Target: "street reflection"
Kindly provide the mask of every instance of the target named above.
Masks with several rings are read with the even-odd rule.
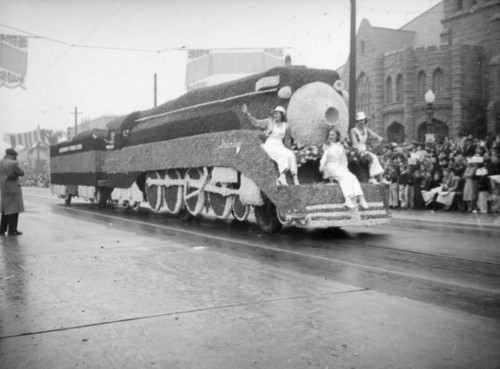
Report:
[[[0,241],[0,245],[2,252],[2,267],[0,271],[0,305],[2,308],[2,319],[0,319],[0,337],[4,336],[5,329],[9,323],[10,319],[14,319],[14,317],[8,317],[3,313],[10,312],[21,312],[20,305],[24,305],[26,300],[25,285],[26,276],[25,274],[24,259],[22,254],[19,250],[19,239],[16,237],[1,236]]]

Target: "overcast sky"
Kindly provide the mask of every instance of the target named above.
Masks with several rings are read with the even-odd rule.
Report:
[[[18,133],[39,128],[62,129],[74,125],[74,107],[82,113],[78,118],[94,119],[103,115],[121,115],[153,106],[153,74],[158,74],[158,104],[183,94],[187,54],[182,48],[271,47],[288,47],[293,63],[310,67],[335,69],[345,63],[349,52],[350,0],[80,0],[0,0],[0,33],[34,36],[29,38],[26,89],[0,87],[0,142],[5,133]],[[364,17],[374,26],[397,29],[441,1],[435,0],[357,0],[357,28]]]

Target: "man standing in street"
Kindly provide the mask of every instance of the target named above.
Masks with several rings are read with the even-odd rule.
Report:
[[[0,236],[4,236],[7,231],[9,235],[17,236],[23,234],[17,229],[19,214],[20,212],[24,212],[24,206],[21,187],[18,178],[24,176],[24,172],[20,167],[17,158],[18,153],[13,149],[10,148],[6,150],[6,155],[0,162],[0,201],[1,211]]]

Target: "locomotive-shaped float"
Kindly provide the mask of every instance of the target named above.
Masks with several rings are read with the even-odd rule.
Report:
[[[79,196],[96,202],[101,208],[111,201],[127,207],[137,207],[145,200],[153,211],[174,214],[188,220],[205,211],[213,212],[219,218],[233,217],[244,222],[252,210],[260,230],[269,233],[277,232],[283,224],[306,228],[323,228],[387,223],[389,217],[386,204],[385,187],[362,182],[363,191],[370,209],[346,209],[339,185],[323,182],[318,168],[321,150],[332,125],[346,137],[348,129],[348,116],[343,85],[335,71],[312,69],[301,67],[279,67],[235,81],[191,91],[177,98],[152,109],[131,113],[112,122],[104,136],[92,132],[82,133],[70,141],[51,146],[51,180],[55,194],[65,197],[68,204],[72,196]],[[253,117],[266,118],[277,105],[285,107],[300,167],[298,173],[301,185],[278,185],[278,168],[262,148],[262,131],[253,126],[240,108],[244,103]]]

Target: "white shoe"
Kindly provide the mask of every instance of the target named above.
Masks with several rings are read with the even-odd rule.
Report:
[[[350,209],[354,209],[355,208],[355,204],[352,202],[351,198],[346,198],[345,203],[343,205],[348,208]]]
[[[368,183],[373,184],[379,184],[379,182],[374,178],[370,178],[368,182]]]
[[[285,174],[281,174],[278,179],[277,181],[277,185],[280,186],[288,186],[288,185],[287,181],[286,176]]]
[[[369,208],[369,207],[364,197],[360,197],[359,202],[360,207],[365,210]]]
[[[391,182],[387,180],[385,179],[386,178],[382,179],[381,183],[385,185],[390,185],[391,183]]]

